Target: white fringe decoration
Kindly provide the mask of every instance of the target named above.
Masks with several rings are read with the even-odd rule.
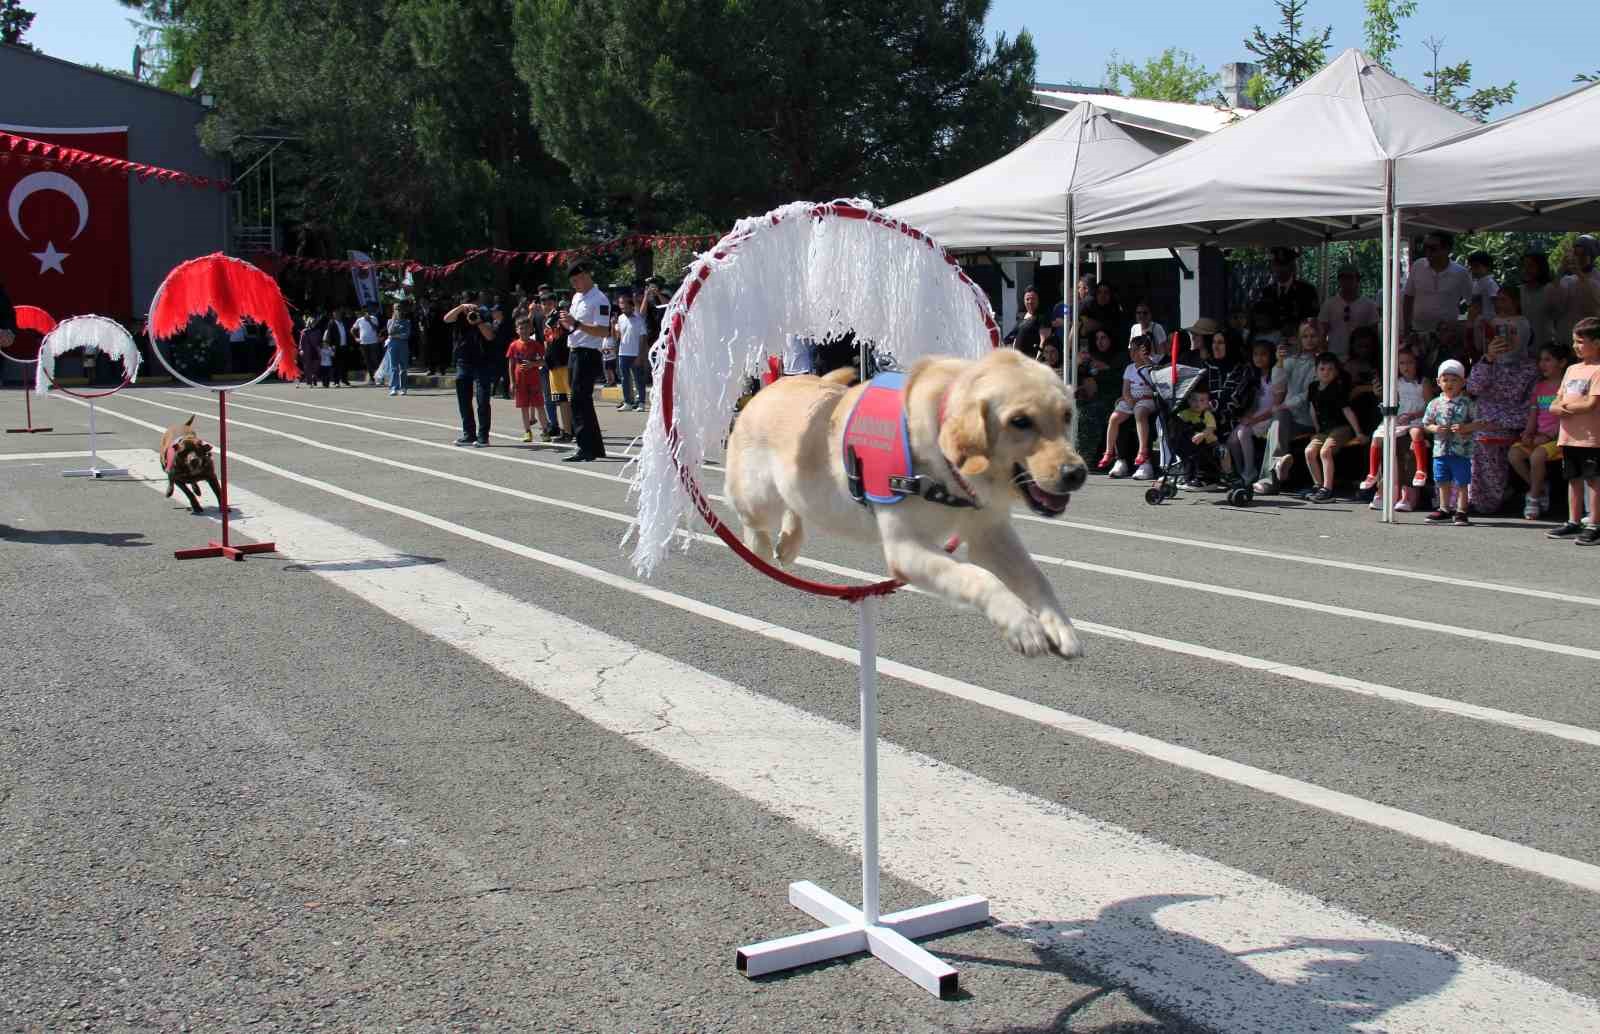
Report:
[[[782,355],[790,333],[821,340],[850,331],[892,354],[901,370],[925,356],[946,355],[978,359],[991,348],[992,311],[984,293],[964,278],[936,243],[903,232],[901,222],[876,214],[882,222],[833,214],[843,208],[873,211],[866,200],[840,200],[828,204],[794,203],[740,222],[710,251],[699,256],[664,312],[663,332],[649,352],[656,386],[663,383],[671,325],[680,314],[685,318],[677,341],[672,402],[679,443],[673,457],[660,401],[651,409],[630,491],[637,499],[637,519],[622,542],[636,535],[631,561],[641,577],[651,577],[668,552],[674,535],[698,514],[673,460],[698,482],[709,446],[721,447],[745,378],[765,371],[767,355]],[[686,305],[690,287],[710,271],[691,307]],[[693,539],[682,534],[683,549]]]
[[[121,324],[112,319],[96,315],[82,315],[64,319],[43,339],[39,354],[40,373],[36,378],[35,394],[46,396],[54,378],[56,357],[80,347],[87,352],[100,351],[110,358],[121,359],[128,383],[135,382],[140,367],[141,357],[134,339]]]

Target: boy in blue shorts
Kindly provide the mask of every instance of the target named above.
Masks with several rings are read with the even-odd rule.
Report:
[[[1457,526],[1469,526],[1467,490],[1472,478],[1473,433],[1484,425],[1476,420],[1476,403],[1464,393],[1465,369],[1459,361],[1451,359],[1440,364],[1437,375],[1441,395],[1429,402],[1424,412],[1423,429],[1433,437],[1433,475],[1439,495],[1438,508],[1427,516],[1426,521],[1431,524],[1452,523]]]

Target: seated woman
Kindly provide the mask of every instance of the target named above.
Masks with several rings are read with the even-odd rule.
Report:
[[[1109,330],[1102,328],[1094,332],[1091,345],[1079,356],[1077,393],[1078,449],[1081,456],[1095,456],[1105,451],[1116,452],[1116,442],[1107,443],[1105,439],[1106,422],[1119,395],[1122,373],[1128,362],[1127,352],[1117,344]]]
[[[1465,389],[1476,401],[1479,428],[1474,434],[1475,443],[1469,499],[1473,512],[1489,515],[1499,513],[1504,505],[1509,469],[1508,447],[1521,435],[1526,423],[1528,394],[1537,376],[1534,365],[1528,361],[1521,347],[1506,337],[1497,336],[1488,342],[1485,354],[1472,368]]]

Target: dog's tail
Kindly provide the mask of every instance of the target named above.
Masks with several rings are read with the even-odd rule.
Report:
[[[826,382],[843,386],[849,386],[855,384],[858,380],[857,370],[852,366],[846,366],[834,370],[824,375],[821,379]]]
[[[195,418],[195,414],[191,414],[185,422],[183,426],[192,428],[192,425]]]

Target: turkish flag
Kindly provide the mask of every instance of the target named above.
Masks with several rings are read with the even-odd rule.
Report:
[[[123,320],[132,319],[129,213],[129,184],[127,176],[56,164],[37,155],[13,152],[0,161],[0,280],[15,303],[40,306],[58,319],[91,312]],[[126,129],[85,131],[8,128],[19,135],[115,158],[127,158]]]

